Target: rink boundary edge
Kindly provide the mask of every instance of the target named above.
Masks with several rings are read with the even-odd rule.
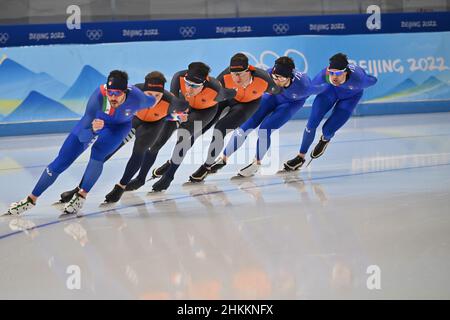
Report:
[[[182,200],[188,198],[192,198],[219,193],[222,192],[227,193],[234,192],[246,189],[265,188],[286,184],[285,180],[270,183],[242,188],[234,187],[216,191],[201,193],[194,195],[190,194],[186,195],[170,196],[164,199],[150,199],[141,203],[128,205],[121,204],[108,208],[80,215],[75,215],[65,218],[58,218],[45,223],[38,224],[32,227],[5,233],[6,234],[0,234],[0,241],[13,236],[21,234],[25,234],[29,231],[39,229],[77,219],[83,218],[87,218],[100,215],[109,212],[124,209],[145,206],[149,204],[153,204],[171,201]],[[436,164],[417,166],[395,168],[380,170],[368,171],[353,173],[348,173],[317,177],[312,177],[305,179],[299,176],[295,179],[305,182],[312,182],[338,178],[364,176],[374,174],[403,171],[406,170],[423,169],[450,166],[450,163],[443,163],[441,164]],[[3,219],[8,219],[20,217],[20,216],[15,215],[13,216],[4,216]],[[297,175],[301,172],[292,172]]]
[[[432,101],[416,101],[373,103],[360,103],[354,112],[354,116],[371,116],[390,115],[403,114],[426,113],[450,112],[450,100],[436,100]],[[67,120],[35,121],[10,123],[0,123],[0,137],[13,136],[33,135],[40,134],[67,133],[74,127],[78,120],[76,119],[71,119]],[[308,118],[311,106],[306,105],[295,114],[292,120],[304,120]]]

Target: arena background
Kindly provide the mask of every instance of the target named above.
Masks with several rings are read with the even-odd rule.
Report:
[[[372,115],[448,111],[450,107],[450,17],[446,1],[429,1],[426,5],[416,1],[346,1],[303,1],[299,3],[292,1],[191,1],[183,1],[183,10],[172,1],[134,1],[126,6],[124,1],[82,1],[71,7],[72,1],[62,1],[55,4],[44,1],[21,1],[22,7],[15,1],[3,1],[5,10],[0,17],[0,91],[0,136],[45,133],[68,132],[83,113],[87,100],[94,88],[102,83],[109,71],[116,68],[126,70],[130,76],[131,83],[141,82],[146,74],[153,70],[162,71],[170,81],[171,75],[187,66],[191,61],[204,61],[212,67],[212,75],[218,75],[227,65],[231,56],[238,51],[245,52],[253,65],[265,68],[271,66],[276,58],[282,55],[289,55],[294,59],[298,68],[313,77],[326,65],[330,56],[337,52],[345,52],[351,60],[378,78],[378,85],[366,90],[360,105],[354,115]],[[309,114],[310,98],[295,118],[304,119]]]
[[[347,53],[351,60],[379,78],[376,85],[367,89],[354,115],[333,138],[324,155],[299,171],[278,173],[284,163],[296,155],[302,139],[311,99],[299,114],[272,135],[272,143],[259,174],[242,180],[235,175],[252,161],[256,151],[256,129],[225,167],[201,184],[185,184],[189,176],[203,163],[213,130],[208,130],[189,152],[168,191],[152,193],[153,180],[135,192],[126,192],[118,203],[111,206],[100,205],[121,176],[135,145],[128,142],[105,166],[80,215],[68,216],[55,204],[61,193],[78,185],[90,158],[89,151],[82,154],[40,198],[36,207],[20,216],[0,216],[0,299],[144,299],[195,300],[190,303],[177,302],[172,305],[194,305],[196,300],[229,299],[250,300],[309,299],[450,299],[450,215],[450,125],[449,111],[449,66],[450,0],[68,0],[0,0],[0,136],[0,214],[7,211],[11,203],[27,196],[60,149],[69,131],[83,112],[87,97],[114,67],[128,71],[132,82],[141,82],[145,74],[157,68],[169,77],[192,61],[202,60],[211,65],[214,76],[226,67],[232,54],[243,50],[256,66],[270,66],[276,57],[287,54],[293,57],[299,69],[313,77],[338,50]],[[160,150],[154,168],[171,157],[176,135]],[[165,320],[177,312],[158,302],[151,306],[163,308]],[[295,307],[293,311],[303,315],[303,307]]]

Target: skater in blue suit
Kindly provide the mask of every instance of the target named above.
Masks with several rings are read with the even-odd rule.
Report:
[[[92,144],[91,154],[80,189],[64,207],[65,213],[75,213],[81,209],[88,193],[101,175],[105,158],[119,146],[130,131],[132,127],[131,121],[135,113],[140,109],[152,107],[155,103],[155,97],[145,95],[142,91],[133,86],[128,86],[128,75],[125,71],[114,70],[108,76],[107,83],[96,89],[89,99],[84,116],[79,121],[64,142],[55,160],[45,169],[31,194],[26,198],[16,203],[11,204],[7,214],[19,214],[33,207],[41,194],[54,183],[58,176],[63,172]]]
[[[250,133],[259,126],[256,155],[254,161],[240,170],[238,174],[246,177],[254,175],[259,169],[263,158],[270,147],[271,143],[271,134],[276,130],[280,128],[286,123],[300,110],[311,93],[311,80],[307,75],[296,70],[294,62],[290,57],[282,56],[276,60],[273,68],[269,68],[267,71],[282,90],[277,94],[264,93],[259,108],[252,117],[243,124],[240,128],[236,129],[231,138],[223,153],[221,161],[216,161],[211,172],[215,172],[225,166],[229,157],[238,149],[240,148]]]
[[[305,156],[314,139],[317,128],[327,112],[333,109],[330,116],[325,122],[322,128],[322,135],[318,143],[310,154],[311,160],[320,157],[324,152],[330,141],[336,133],[349,119],[361,98],[365,89],[374,85],[377,81],[376,77],[366,74],[364,70],[360,67],[349,63],[346,55],[342,53],[337,53],[329,59],[329,66],[325,68],[313,79],[312,84],[315,92],[320,92],[316,97],[313,103],[311,112],[304,132],[299,154],[294,158],[284,163],[284,168],[287,172],[299,169],[305,163]]]

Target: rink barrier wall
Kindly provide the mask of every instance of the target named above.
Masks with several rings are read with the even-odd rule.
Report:
[[[369,9],[370,13],[364,14],[312,16],[269,17],[205,19],[129,21],[99,22],[82,22],[78,25],[74,24],[70,18],[66,24],[0,25],[0,47],[7,47],[58,44],[77,44],[110,43],[137,41],[158,41],[204,39],[246,37],[272,37],[292,35],[339,35],[395,33],[427,32],[450,31],[450,12],[404,13],[385,13],[381,14]]]
[[[69,30],[65,24],[47,25],[0,26],[0,85],[0,136],[58,133],[68,132],[84,112],[85,102],[99,81],[104,81],[111,66],[129,71],[131,83],[140,82],[147,71],[156,66],[169,80],[171,75],[193,61],[205,61],[211,66],[213,75],[217,75],[227,64],[230,56],[238,50],[247,54],[252,64],[262,68],[270,67],[278,56],[289,55],[293,57],[300,72],[307,72],[311,78],[323,68],[330,55],[338,51],[346,52],[354,62],[379,79],[377,85],[366,90],[362,100],[355,112],[356,116],[450,111],[450,12],[433,13],[371,14],[306,17],[285,17],[124,22],[82,23],[80,29]],[[307,118],[310,108],[306,107],[293,117],[298,120]],[[99,59],[108,55],[112,50],[116,53],[114,59]],[[21,102],[13,107],[14,100]],[[25,82],[23,75],[28,77]]]
[[[419,102],[410,102],[400,103],[396,102],[388,103],[365,103],[359,104],[354,112],[353,116],[376,116],[402,114],[441,112],[450,112],[450,101],[423,101]],[[73,120],[59,120],[40,122],[28,122],[0,124],[0,137],[43,134],[69,133],[78,121],[78,119]],[[306,120],[309,116],[311,105],[306,105],[294,115],[293,120]],[[331,113],[329,111],[325,118]]]

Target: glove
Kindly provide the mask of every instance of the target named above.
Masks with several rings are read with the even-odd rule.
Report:
[[[189,102],[183,99],[180,99],[173,97],[170,106],[169,113],[176,112],[184,112],[188,107],[189,109]]]
[[[186,109],[182,111],[174,111],[167,116],[167,121],[176,121],[180,123],[186,122],[188,118],[188,114],[189,108]]]

